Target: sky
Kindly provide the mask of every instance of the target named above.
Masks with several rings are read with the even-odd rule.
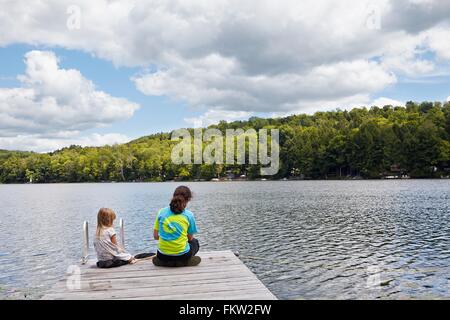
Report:
[[[96,1],[40,1],[0,0],[0,149],[48,152],[73,144],[93,146],[126,142],[151,133],[168,132],[176,128],[208,126],[219,121],[245,120],[252,116],[269,117],[366,106],[404,105],[406,101],[446,101],[450,99],[450,2],[437,0],[303,0],[263,1],[206,0]]]

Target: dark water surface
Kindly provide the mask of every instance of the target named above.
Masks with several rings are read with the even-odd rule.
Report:
[[[393,181],[306,181],[199,183],[188,183],[196,195],[189,207],[196,216],[200,233],[198,237],[204,250],[217,250],[228,249],[240,252],[242,260],[279,299],[310,299],[321,298],[344,299],[379,298],[386,299],[421,298],[450,298],[450,180],[399,180]],[[82,221],[89,220],[92,235],[98,209],[103,206],[113,208],[126,225],[126,248],[133,253],[155,250],[156,244],[152,237],[152,227],[157,209],[167,205],[176,183],[122,184],[108,184],[0,185],[0,298],[37,298],[57,280],[63,277],[68,266],[79,261],[82,247]]]

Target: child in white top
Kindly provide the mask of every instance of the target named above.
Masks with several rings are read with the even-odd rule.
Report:
[[[123,248],[118,245],[116,237],[116,233],[113,227],[113,223],[116,217],[114,211],[108,208],[101,208],[98,213],[96,235],[94,242],[94,247],[96,251],[98,260],[97,265],[98,267],[105,268],[114,267],[126,264],[132,264],[136,262],[136,259],[130,254],[126,252]]]

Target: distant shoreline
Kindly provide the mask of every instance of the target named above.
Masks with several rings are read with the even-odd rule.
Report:
[[[133,184],[166,183],[176,183],[180,184],[185,183],[221,183],[244,182],[289,182],[322,181],[340,181],[344,182],[353,181],[396,181],[415,180],[413,181],[422,180],[450,180],[450,177],[437,178],[429,177],[424,178],[395,178],[389,179],[383,178],[375,179],[371,178],[345,179],[278,179],[270,179],[264,180],[258,179],[238,180],[240,179],[232,180],[221,180],[217,181],[205,180],[178,180],[156,181],[99,181],[67,182],[48,182],[26,183],[0,183],[0,185],[36,185],[71,184]]]

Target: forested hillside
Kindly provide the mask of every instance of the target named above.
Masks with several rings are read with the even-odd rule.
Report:
[[[313,115],[295,115],[283,118],[270,119],[252,118],[247,121],[238,121],[230,123],[222,122],[214,126],[224,132],[228,128],[258,129],[265,128],[278,128],[280,132],[280,169],[278,175],[272,178],[341,179],[355,177],[378,178],[388,175],[408,175],[413,178],[435,177],[448,176],[450,163],[450,103],[443,104],[426,102],[419,104],[410,102],[404,107],[395,107],[391,106],[354,109],[350,111],[319,112]],[[258,178],[259,166],[243,165],[174,165],[171,161],[171,150],[175,142],[170,141],[170,133],[161,133],[137,139],[126,144],[100,147],[85,147],[73,146],[46,154],[0,151],[0,183],[46,182],[142,181],[150,181],[210,179],[215,177],[236,176],[244,175],[250,179]]]

